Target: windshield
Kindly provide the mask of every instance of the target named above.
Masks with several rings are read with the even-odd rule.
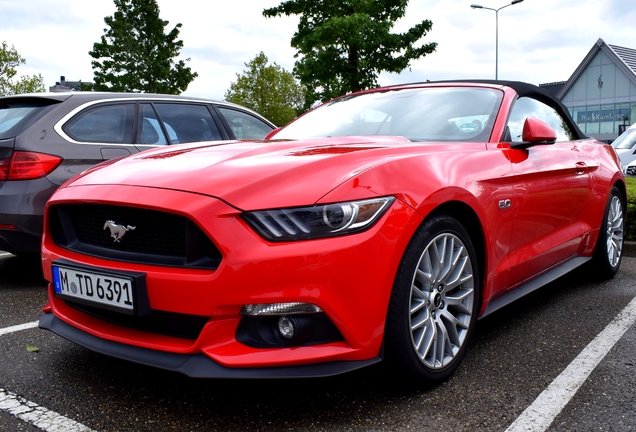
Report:
[[[612,143],[612,147],[616,149],[631,149],[636,143],[636,129],[628,129],[622,134]]]
[[[503,94],[500,90],[484,88],[454,87],[437,87],[396,90],[369,93],[336,99],[321,106],[301,117],[275,135],[274,139],[299,139],[341,136],[379,135],[402,136],[412,141],[488,141]]]

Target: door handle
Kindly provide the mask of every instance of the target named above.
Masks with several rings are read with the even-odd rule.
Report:
[[[583,162],[577,162],[575,165],[575,172],[577,175],[584,174],[586,171],[587,165]]]

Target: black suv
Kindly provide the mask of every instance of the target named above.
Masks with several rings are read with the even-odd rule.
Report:
[[[180,96],[145,94],[118,93],[74,92],[70,93],[46,93],[0,97],[0,249],[16,254],[25,253],[39,253],[45,203],[60,184],[89,167],[102,161],[135,153],[158,146],[201,141],[253,139],[262,139],[276,127],[266,119],[254,112],[234,104]]]

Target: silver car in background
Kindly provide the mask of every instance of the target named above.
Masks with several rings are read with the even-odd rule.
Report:
[[[631,165],[629,164],[636,161],[636,123],[626,130],[611,144],[620,158],[621,164],[624,174],[636,175],[636,166]]]
[[[39,254],[43,225],[44,205],[53,192],[64,182],[91,166],[106,160],[129,155],[153,147],[191,142],[248,139],[262,139],[275,128],[273,124],[255,112],[234,104],[182,96],[124,93],[70,92],[66,93],[43,93],[0,97],[0,249],[15,254]]]

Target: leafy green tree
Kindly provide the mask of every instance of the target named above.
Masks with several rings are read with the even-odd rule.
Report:
[[[80,82],[79,86],[79,90],[82,91],[94,91],[94,83],[86,83]]]
[[[297,83],[292,74],[274,62],[268,66],[268,57],[262,51],[252,60],[244,65],[248,68],[241,74],[237,74],[237,81],[231,83],[230,88],[225,94],[225,100],[248,107],[261,114],[277,125],[282,126],[292,120],[301,113],[304,102],[304,91],[301,85]]]
[[[117,9],[114,15],[105,17],[106,28],[100,42],[94,43],[93,48],[88,54],[94,58],[92,65],[94,72],[94,91],[112,91],[178,94],[186,90],[190,82],[199,75],[185,65],[190,59],[175,61],[183,46],[183,41],[177,39],[182,24],[178,23],[173,29],[165,34],[164,29],[169,23],[159,18],[159,8],[156,0],[113,0]]]
[[[30,76],[22,76],[16,81],[13,80],[17,73],[16,68],[22,64],[25,64],[26,60],[20,56],[16,49],[12,46],[9,48],[6,42],[2,42],[0,49],[0,96],[25,93],[45,92],[44,80],[41,74]]]
[[[391,33],[394,23],[404,16],[408,0],[286,0],[276,7],[263,10],[264,17],[299,15],[300,19],[297,32],[291,38],[291,46],[297,49],[294,73],[308,90],[307,101],[309,106],[317,100],[327,100],[340,95],[377,86],[377,79],[380,72],[384,71],[397,73],[409,67],[411,61],[434,52],[437,43],[429,43],[416,46],[417,42],[429,32],[432,26],[431,20],[424,20],[404,33]]]

